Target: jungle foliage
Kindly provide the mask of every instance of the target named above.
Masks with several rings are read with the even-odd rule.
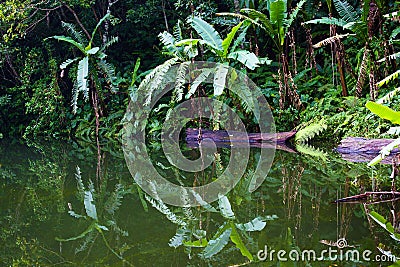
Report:
[[[397,109],[399,43],[400,23],[399,2],[391,0],[330,0],[320,3],[312,0],[292,1],[283,0],[255,1],[193,1],[179,0],[147,1],[74,1],[8,0],[0,5],[0,32],[2,40],[0,44],[0,132],[1,136],[33,138],[38,136],[62,138],[78,138],[87,142],[115,140],[121,128],[120,122],[129,101],[141,87],[160,78],[172,65],[193,60],[214,62],[232,66],[248,75],[261,88],[273,111],[278,130],[290,130],[302,123],[324,121],[329,129],[323,133],[326,138],[339,138],[345,135],[378,136],[387,132],[391,125],[383,120],[375,120],[364,103],[387,96],[381,104]],[[156,131],[169,109],[184,99],[204,95],[214,95],[232,107],[253,131],[257,128],[249,115],[244,102],[240,97],[219,90],[205,91],[195,83],[190,89],[178,80],[173,96],[161,100],[158,111],[150,121],[150,131]]]

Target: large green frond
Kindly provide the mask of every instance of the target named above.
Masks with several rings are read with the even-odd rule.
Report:
[[[351,5],[345,0],[333,0],[334,4],[335,7],[339,14],[342,19],[348,23],[357,21],[358,19],[358,15],[357,13]]]

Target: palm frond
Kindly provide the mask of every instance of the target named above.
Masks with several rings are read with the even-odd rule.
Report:
[[[336,35],[325,39],[321,41],[314,45],[313,44],[313,48],[319,48],[326,45],[331,44],[339,40],[348,36],[355,36],[355,34],[345,34],[341,35]]]

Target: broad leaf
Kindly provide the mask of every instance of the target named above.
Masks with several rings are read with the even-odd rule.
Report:
[[[260,62],[256,55],[254,53],[247,51],[242,50],[238,51],[232,52],[227,57],[238,61],[245,65],[248,68],[252,70],[259,66]]]
[[[196,31],[207,44],[217,50],[222,52],[222,40],[217,31],[210,24],[198,17],[194,17],[187,20],[190,24]]]
[[[206,247],[208,243],[206,239],[204,237],[203,239],[192,241],[183,241],[183,244],[188,247],[198,247],[196,248],[202,247]]]
[[[220,210],[223,217],[224,217],[228,219],[234,219],[235,217],[235,216],[232,210],[231,205],[228,198],[224,195],[219,195],[219,202],[218,200]]]
[[[85,54],[86,54],[86,53],[85,49],[83,45],[77,42],[70,37],[64,36],[54,36],[44,39],[46,40],[50,38],[52,38],[58,40],[67,42],[72,44],[80,50]]]
[[[85,191],[84,198],[84,204],[86,212],[86,214],[90,217],[95,220],[98,220],[97,215],[96,207],[93,202],[93,196],[91,191]]]
[[[226,76],[228,72],[228,66],[222,65],[224,64],[219,64],[216,69],[214,76],[214,80],[213,84],[214,88],[214,95],[217,96],[218,96],[222,94],[225,87],[226,80]]]
[[[384,229],[389,232],[389,233],[391,237],[392,238],[397,241],[400,241],[400,234],[396,233],[392,224],[388,221],[382,216],[376,212],[375,211],[371,211],[369,215],[370,217]]]
[[[242,255],[246,257],[251,261],[253,261],[253,257],[252,255],[246,247],[241,238],[233,222],[230,222],[232,231],[230,235],[230,238],[231,240],[236,246],[240,251]]]
[[[256,218],[249,222],[242,224],[236,224],[236,227],[241,230],[244,231],[260,231],[264,229],[266,225],[265,219],[264,219],[261,217],[256,217]]]
[[[373,113],[377,115],[381,118],[391,121],[391,122],[396,124],[400,124],[400,112],[395,111],[392,109],[388,107],[381,104],[376,103],[376,102],[369,101],[366,103],[366,107]]]
[[[229,48],[237,32],[240,28],[244,22],[245,21],[243,21],[239,23],[239,24],[232,28],[232,29],[227,36],[223,41],[222,43],[223,53],[224,58],[227,55],[228,51]]]
[[[78,65],[77,76],[77,81],[78,91],[84,92],[83,93],[86,100],[89,98],[88,95],[88,71],[89,73],[88,68],[89,59],[88,57],[84,57],[83,59],[79,61]],[[79,93],[77,92],[76,92],[77,94]]]
[[[210,240],[209,241],[203,252],[198,255],[201,257],[207,259],[211,258],[211,257],[219,252],[225,247],[229,240],[232,230],[233,229],[229,228],[224,231],[224,232],[214,239]]]
[[[93,55],[97,53],[100,49],[99,47],[94,47],[86,51],[86,54],[91,55]]]

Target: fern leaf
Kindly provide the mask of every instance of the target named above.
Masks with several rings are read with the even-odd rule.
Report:
[[[306,143],[297,143],[296,146],[296,150],[301,153],[304,154],[309,155],[313,157],[317,157],[323,160],[323,161],[327,161],[328,157],[328,155],[326,152],[322,151],[319,149],[309,145]]]
[[[379,81],[376,85],[379,87],[381,87],[389,82],[398,78],[400,74],[400,70],[397,70],[397,71],[384,78],[383,80]]]
[[[213,85],[214,89],[214,96],[218,96],[222,94],[225,87],[226,79],[227,73],[228,75],[228,70],[229,70],[227,66],[222,64],[219,64],[216,68],[214,75]]]
[[[202,71],[197,77],[192,84],[191,83],[190,89],[186,97],[186,98],[190,98],[194,93],[197,89],[200,84],[206,80],[214,69],[203,69]]]
[[[191,232],[186,229],[178,229],[176,233],[169,241],[169,246],[172,247],[176,248],[182,245],[184,240],[187,238],[189,233]]]
[[[105,50],[112,45],[117,42],[118,42],[119,39],[117,39],[119,38],[114,36],[109,39],[111,40],[109,40],[102,46],[101,51],[104,51]]]
[[[102,71],[105,75],[106,80],[109,84],[111,87],[112,92],[116,92],[118,87],[114,86],[115,74],[115,69],[113,65],[103,60],[100,60],[98,63],[99,66]]]
[[[333,0],[335,7],[342,19],[348,23],[357,21],[358,19],[358,15],[357,13],[351,5],[345,0]]]
[[[194,18],[189,18],[188,22],[208,45],[219,51],[222,51],[222,40],[220,36],[216,30],[210,24],[198,17],[192,17]]]
[[[355,34],[345,34],[341,35],[336,35],[325,39],[321,41],[314,45],[313,44],[313,48],[319,48],[326,45],[331,44],[339,40],[348,36],[355,36]]]
[[[165,75],[168,71],[179,59],[177,56],[166,61],[162,64],[153,69],[144,79],[140,84],[138,88],[138,92],[143,92],[146,96],[145,105],[149,105],[151,103],[152,95],[155,89],[161,84],[163,80]]]
[[[389,57],[379,59],[377,62],[380,63],[384,62],[388,59],[389,60],[395,60],[400,58],[400,52],[396,52],[398,53],[395,53],[391,55],[387,56]]]
[[[304,143],[316,136],[320,134],[323,131],[327,129],[327,126],[324,121],[319,121],[321,122],[313,123],[298,131],[295,136],[295,141],[299,143]]]

